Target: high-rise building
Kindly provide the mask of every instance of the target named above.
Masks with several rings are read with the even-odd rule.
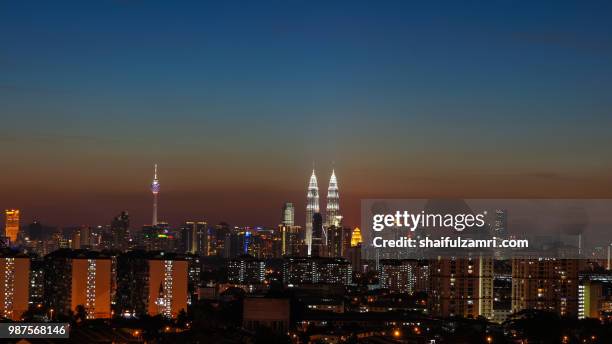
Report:
[[[390,290],[391,292],[412,294],[416,292],[424,292],[428,290],[428,266],[421,261],[412,259],[404,259],[402,260],[390,259],[380,261],[379,270],[379,279],[382,287]]]
[[[319,257],[327,255],[324,249],[326,247],[324,241],[323,234],[324,232],[322,215],[319,213],[315,213],[313,216],[312,227],[311,244],[310,251],[309,255],[315,257]]]
[[[203,221],[186,221],[181,228],[181,246],[183,252],[205,256],[209,256],[208,247],[209,246],[208,239],[208,229],[207,222]]]
[[[337,180],[334,170],[332,170],[332,174],[330,178],[328,189],[326,209],[325,224],[326,229],[332,226],[340,227],[340,215],[339,196],[339,192]]]
[[[130,251],[118,256],[117,261],[117,312],[124,316],[140,316],[146,314],[153,316],[160,314],[169,318],[175,318],[180,311],[187,309],[188,293],[188,262],[182,256],[170,253],[135,251]]]
[[[495,220],[493,228],[493,235],[499,238],[506,238],[508,235],[508,215],[507,210],[503,209],[495,209]]]
[[[29,304],[42,304],[44,301],[44,267],[45,267],[43,258],[36,256],[32,256],[30,259],[30,273],[29,280],[30,278],[29,299]]]
[[[44,257],[45,269],[44,273],[45,279],[45,302],[49,308],[55,309],[58,314],[67,315],[71,312],[77,312],[79,307],[83,307],[89,319],[111,317],[111,260],[109,256],[95,251],[60,249]]]
[[[345,236],[346,230],[342,227],[333,225],[327,228],[327,245],[325,246],[326,250],[326,256],[331,257],[344,257],[345,249],[346,245],[345,244],[346,234]]]
[[[293,203],[292,203],[286,202],[283,207],[282,220],[282,225],[289,226],[294,226],[295,224],[295,209]]]
[[[356,228],[352,231],[351,237],[351,241],[350,243],[352,247],[354,247],[362,243],[362,237],[360,229],[358,227],[354,227]]]
[[[128,249],[130,241],[129,228],[130,221],[129,216],[127,211],[123,211],[116,217],[115,217],[111,223],[111,228],[110,228],[112,239],[112,248],[120,251],[124,251]]]
[[[532,309],[552,311],[562,316],[578,316],[578,281],[579,261],[575,259],[543,258],[519,258],[512,258],[512,312],[517,312],[526,309]]]
[[[362,238],[360,229],[356,226],[355,229],[351,231],[348,229],[346,235],[350,234],[350,240],[345,240],[349,245],[345,246],[345,252],[344,254],[351,263],[353,271],[361,271],[361,258]]]
[[[20,224],[20,210],[16,209],[5,210],[5,236],[9,238],[11,244],[16,243],[19,234]]]
[[[265,261],[248,255],[244,255],[227,262],[227,273],[228,281],[232,283],[247,285],[254,284],[263,284],[265,279]]]
[[[30,260],[28,256],[17,253],[11,252],[0,255],[0,309],[3,317],[16,321],[20,320],[24,312],[28,310],[30,278]]]
[[[187,310],[188,290],[188,266],[187,261],[183,260],[169,259],[163,256],[161,259],[149,260],[149,314],[154,316],[160,314],[167,318],[175,318],[181,310]],[[157,290],[157,294],[152,293]]]
[[[186,254],[185,259],[188,264],[188,304],[192,304],[196,300],[198,299],[198,293],[199,287],[201,283],[201,274],[202,268],[201,259],[199,255]]]
[[[305,257],[289,257],[284,259],[283,268],[283,281],[285,285],[292,285],[297,286],[307,284],[319,284],[346,285],[350,284],[352,280],[352,268],[350,263],[346,259],[340,258]]]
[[[300,236],[301,226],[294,226],[280,225],[279,229],[281,237],[281,255],[285,256],[286,255],[290,256],[294,255],[298,255],[299,249],[301,242]]]
[[[317,179],[315,174],[315,170],[313,169],[310,179],[308,187],[307,196],[306,217],[305,234],[305,239],[307,247],[307,253],[310,257],[312,250],[313,223],[313,217],[315,213],[319,213],[319,196]]]
[[[608,281],[592,280],[588,277],[580,283],[579,288],[578,319],[588,318],[594,318],[599,319],[610,318],[610,314],[612,314],[612,280],[610,275],[607,275]]]
[[[208,238],[209,254],[211,256],[224,256],[227,254],[226,249],[226,240],[230,232],[229,224],[221,222],[210,229]]]
[[[158,196],[160,189],[160,184],[158,179],[157,168],[157,164],[155,164],[154,178],[151,185],[151,189],[153,196],[153,209],[152,222],[152,226],[157,226],[158,222],[157,210],[158,204]]]
[[[493,315],[493,259],[488,257],[440,257],[429,261],[430,291],[431,298],[428,306],[432,315],[440,317],[459,316],[470,318],[481,316],[491,319]]]

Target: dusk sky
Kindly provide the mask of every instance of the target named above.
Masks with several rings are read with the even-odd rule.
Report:
[[[494,197],[612,198],[612,2],[608,1],[522,1],[424,1],[419,4],[409,1],[180,1],[21,1],[0,2],[0,209],[20,208],[24,225],[35,218],[48,225],[106,224],[123,209],[130,211],[134,228],[150,222],[153,164],[160,164],[160,217],[176,224],[185,219],[223,220],[236,225],[277,225],[283,201],[296,203],[296,221],[303,226],[307,183],[314,163],[318,174],[322,209],[333,164],[339,181],[341,208],[349,225],[358,225],[361,198]]]

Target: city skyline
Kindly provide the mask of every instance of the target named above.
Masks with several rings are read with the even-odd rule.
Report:
[[[342,174],[343,213],[349,223],[358,217],[359,199],[403,197],[511,198],[516,197],[612,198],[611,103],[608,91],[612,73],[608,3],[570,3],[554,7],[544,4],[447,4],[443,6],[390,1],[376,6],[365,3],[190,3],[183,5],[133,2],[32,4],[25,2],[2,5],[0,28],[12,34],[0,38],[7,49],[0,55],[0,101],[3,105],[0,144],[6,148],[0,163],[0,209],[22,208],[24,220],[36,217],[49,224],[101,223],[126,208],[138,223],[150,222],[150,194],[142,186],[149,184],[152,163],[164,166],[164,191],[160,198],[161,216],[170,221],[200,217],[237,223],[276,224],[278,206],[287,201],[295,202],[298,218],[303,218],[303,181],[312,161],[331,162]]]
[[[331,344],[412,343],[612,343],[612,33],[610,1],[508,2],[328,1],[24,1],[0,2],[0,318],[0,338],[10,341],[141,343]]]
[[[319,213],[325,216],[326,222],[329,217],[334,217],[339,216],[339,202],[338,185],[335,170],[332,168],[325,206],[325,214],[319,208],[319,198],[316,178],[314,169],[310,178],[310,184],[306,193],[307,199],[314,180],[314,186],[316,189],[316,207],[312,209],[310,217],[315,213]],[[158,175],[158,164],[154,164],[154,176],[150,186],[150,191],[153,196],[153,202],[150,211],[152,215],[152,221],[132,224],[136,227],[147,225],[151,225],[156,226],[160,221],[168,223],[173,226],[177,226],[187,221],[193,221],[208,220],[208,217],[197,218],[193,216],[188,216],[175,221],[170,221],[164,217],[158,215],[158,201],[161,185]],[[231,225],[248,226],[253,226],[262,225],[272,228],[284,222],[284,207],[288,204],[297,203],[291,200],[283,203],[283,212],[278,219],[278,223],[234,223],[227,219],[221,219],[215,222],[225,222]],[[43,223],[48,226],[62,226],[67,227],[79,225],[74,223],[64,224],[48,223],[36,216],[26,217],[20,216],[20,226],[26,225],[34,221]],[[82,225],[107,225],[110,221],[99,223],[92,223],[88,222],[79,224]],[[305,220],[303,224],[299,221],[295,224],[306,229],[308,227]],[[331,226],[334,222],[326,223],[325,226]],[[304,214],[308,219],[308,209]],[[12,210],[19,214],[20,210]],[[124,209],[120,211],[131,211],[128,209]],[[358,217],[357,215],[354,220],[357,221]],[[339,219],[343,219],[341,215]]]

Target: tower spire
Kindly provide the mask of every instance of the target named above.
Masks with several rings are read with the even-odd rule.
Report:
[[[327,197],[326,211],[325,226],[327,228],[336,225],[340,215],[339,198],[339,191],[337,179],[335,173],[335,169],[332,169],[332,173],[329,182]]]
[[[151,186],[151,191],[153,195],[153,209],[152,224],[153,226],[157,226],[158,222],[157,217],[157,202],[158,194],[160,190],[160,186],[158,178],[157,165],[156,163],[154,166],[154,177]]]
[[[306,220],[306,227],[305,238],[308,249],[308,255],[311,255],[312,249],[313,220],[314,214],[319,212],[319,199],[318,184],[317,179],[314,168],[313,169],[312,174],[309,181],[307,193]]]

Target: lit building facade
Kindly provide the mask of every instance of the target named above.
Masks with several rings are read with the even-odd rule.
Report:
[[[206,221],[186,221],[181,227],[180,234],[181,232],[181,243],[182,251],[185,253],[195,254],[203,256],[208,256],[209,254],[208,250],[209,246],[208,241],[208,226]]]
[[[307,258],[289,257],[284,259],[283,268],[283,281],[285,285],[291,285],[295,286],[307,284],[316,284],[347,285],[351,283],[352,279],[352,269],[351,265],[346,259],[338,258],[311,257]]]
[[[246,255],[228,261],[227,266],[227,276],[230,283],[245,285],[259,284],[263,284],[265,279],[265,272],[266,266],[264,260],[254,258],[254,257]]]
[[[55,310],[59,314],[67,315],[71,312],[75,312],[80,305],[85,308],[87,318],[91,319],[104,318],[111,318],[111,258],[104,254],[92,251],[61,249],[46,256],[44,261],[45,267],[44,273],[45,283],[45,296],[44,300],[48,307]]]
[[[279,227],[281,243],[281,256],[289,256],[298,255],[299,247],[302,242],[300,233],[302,228],[299,226],[290,226],[282,224]]]
[[[341,217],[340,213],[339,192],[338,184],[334,169],[332,172],[329,183],[327,197],[325,223],[325,227],[326,229],[332,226],[340,227],[340,221]]]
[[[388,289],[392,292],[397,293],[404,293],[413,294],[416,292],[425,292],[428,290],[429,276],[428,265],[422,261],[411,259],[405,259],[403,260],[381,260],[379,267],[379,280],[382,288]]]
[[[428,306],[431,314],[439,317],[460,316],[468,318],[474,318],[482,316],[492,320],[493,314],[493,259],[488,257],[466,257],[458,258],[452,257],[444,258],[440,257],[429,261],[430,302]]]
[[[117,296],[116,309],[123,317],[140,316],[147,314],[153,316],[160,314],[168,318],[175,318],[182,309],[186,311],[189,297],[188,291],[189,269],[188,262],[183,256],[170,253],[159,252],[129,251],[117,257]]]
[[[22,254],[11,253],[0,256],[0,309],[3,317],[17,321],[19,321],[24,312],[27,311],[29,303],[30,267],[30,258]]]
[[[187,261],[165,258],[149,260],[149,293],[148,314],[154,316],[160,314],[167,318],[175,318],[181,310],[187,311],[188,289],[188,266]]]
[[[612,317],[612,275],[604,275],[602,280],[602,275],[596,276],[588,276],[580,281],[578,288],[578,319],[589,318],[594,318],[604,320],[610,320]]]
[[[543,258],[513,258],[512,263],[512,312],[515,313],[525,309],[533,309],[551,311],[563,316],[578,316],[578,281],[579,261],[575,259]]]
[[[5,210],[5,236],[9,238],[11,244],[17,243],[19,233],[20,225],[20,210],[16,209]]]
[[[290,227],[295,225],[295,209],[293,203],[288,202],[284,204],[282,214],[282,225]]]
[[[313,226],[313,218],[316,213],[319,213],[319,199],[318,184],[316,175],[314,169],[309,181],[307,195],[306,217],[305,230],[305,240],[307,247],[307,253],[310,257],[312,250]]]

